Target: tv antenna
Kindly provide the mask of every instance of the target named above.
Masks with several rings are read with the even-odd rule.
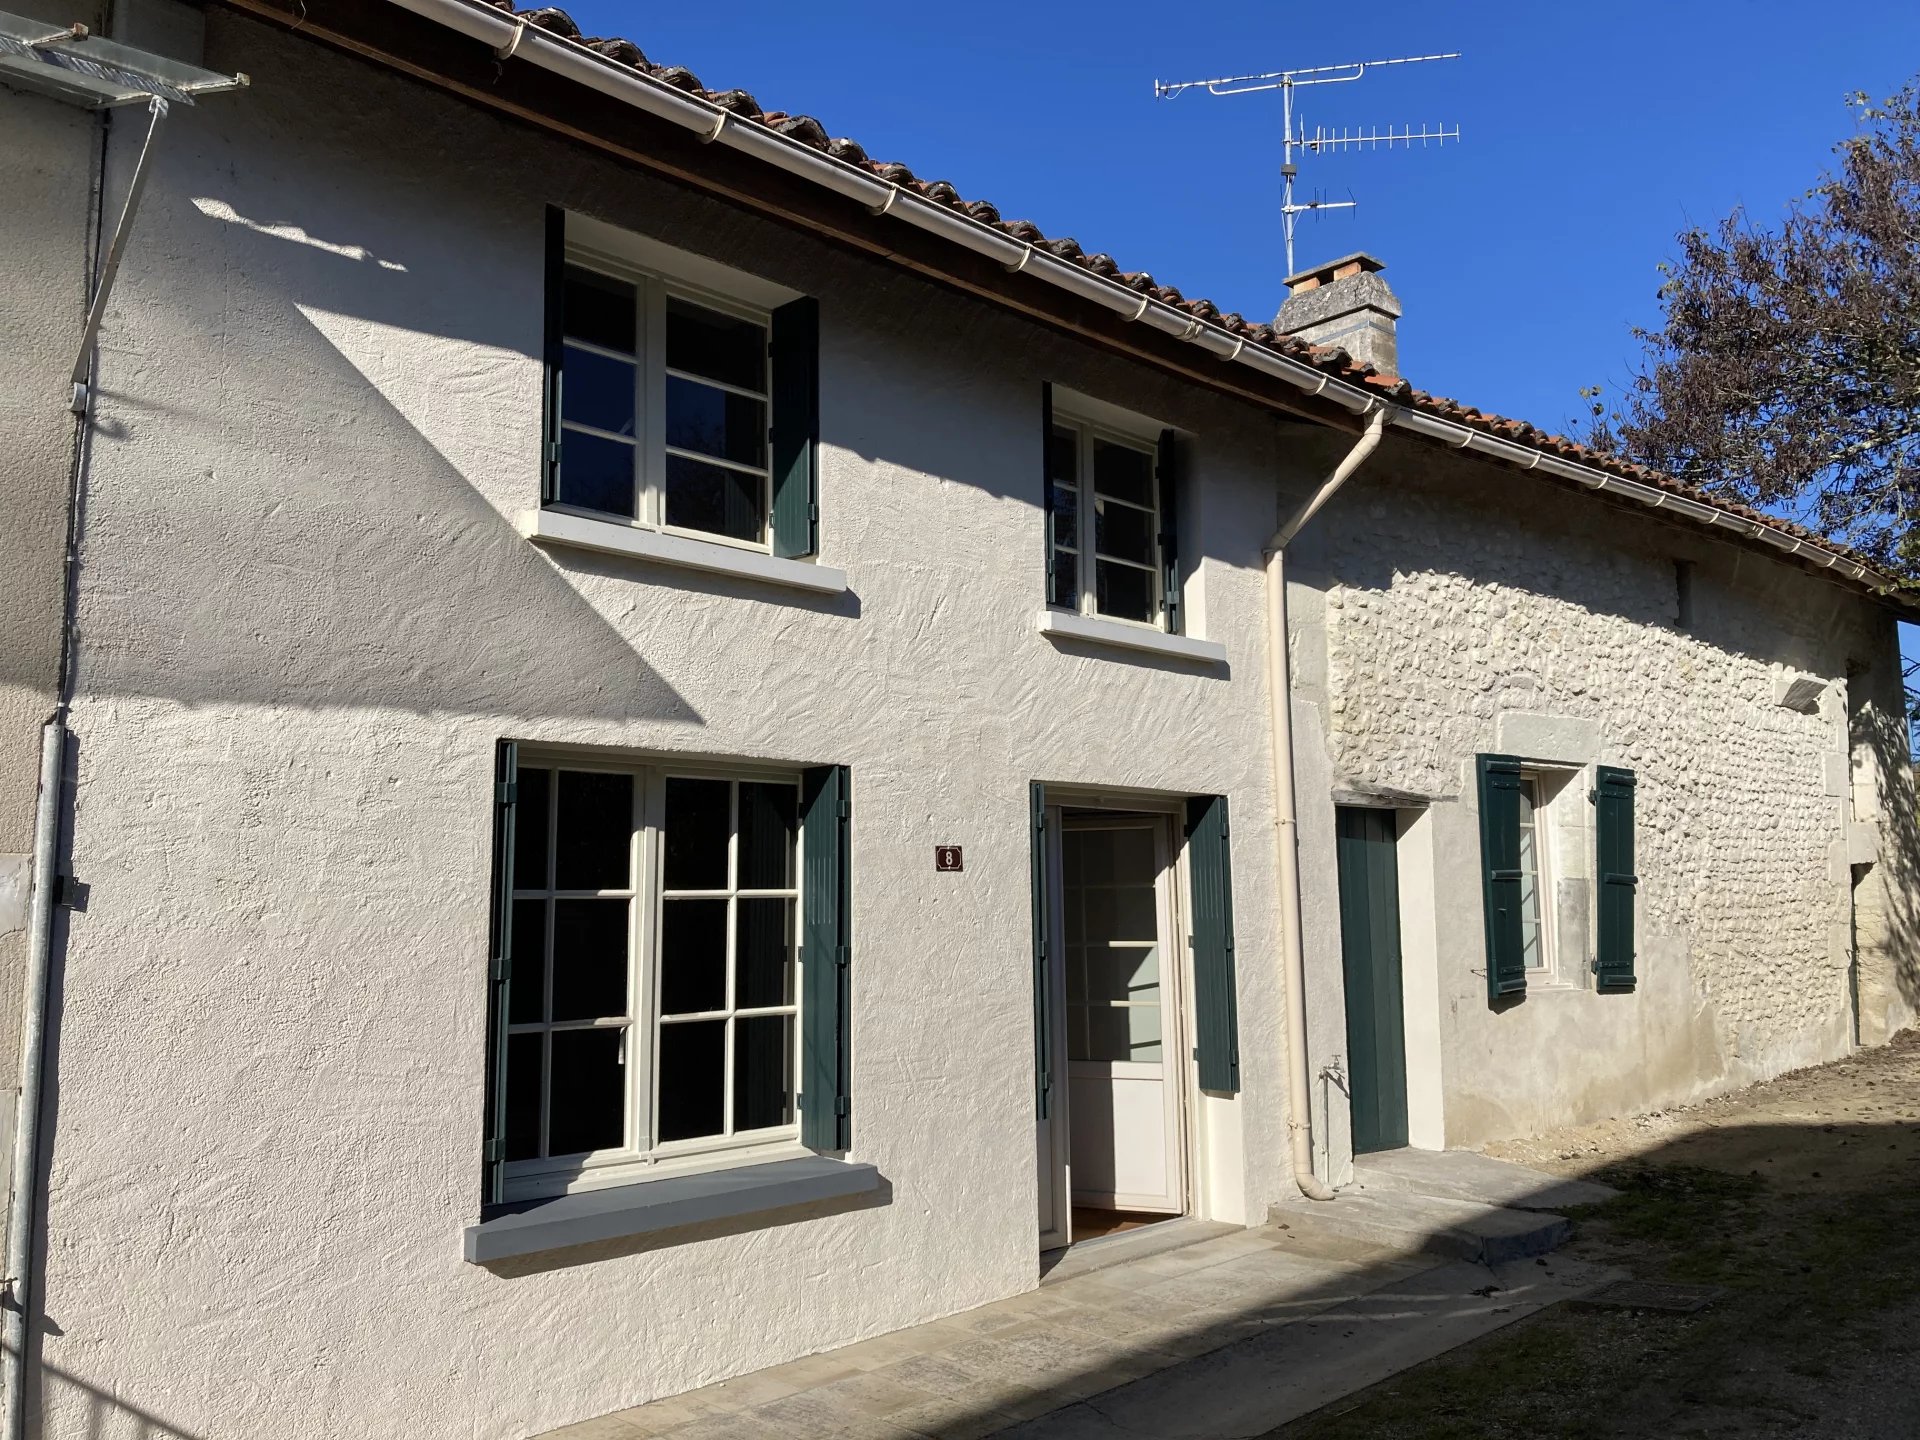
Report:
[[[1218,97],[1279,90],[1283,100],[1283,202],[1281,206],[1288,276],[1295,274],[1294,239],[1298,215],[1314,211],[1356,207],[1356,200],[1333,201],[1317,198],[1297,203],[1294,197],[1298,155],[1329,153],[1459,142],[1460,127],[1413,125],[1329,130],[1317,127],[1310,136],[1294,113],[1294,90],[1301,87],[1358,81],[1371,69],[1460,58],[1460,52],[1406,57],[1183,82],[1153,82],[1156,99],[1171,99],[1196,88]]]

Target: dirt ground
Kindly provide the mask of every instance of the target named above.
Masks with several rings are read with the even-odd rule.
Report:
[[[1920,1437],[1920,1034],[1909,1033],[1893,1044],[1696,1106],[1605,1122],[1490,1148],[1491,1154],[1554,1173],[1600,1180],[1623,1192],[1607,1204],[1575,1212],[1576,1237],[1564,1253],[1625,1267],[1638,1280],[1713,1287],[1719,1297],[1693,1315],[1563,1304],[1274,1432],[1275,1440],[1330,1440],[1334,1437],[1580,1437]]]

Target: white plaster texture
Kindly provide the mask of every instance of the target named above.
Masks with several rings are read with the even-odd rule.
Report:
[[[1291,428],[846,252],[546,139],[220,9],[208,14],[205,64],[254,75],[246,96],[175,117],[106,323],[79,586],[74,867],[92,886],[64,952],[48,1194],[41,1434],[61,1438],[157,1423],[190,1435],[515,1438],[1022,1291],[1036,1282],[1026,787],[1029,780],[1232,798],[1242,1096],[1201,1103],[1205,1214],[1260,1215],[1289,1192],[1258,544],[1274,525],[1276,471],[1303,487],[1316,464]],[[1390,445],[1299,544],[1322,577],[1294,580],[1300,762],[1316,1076],[1343,1044],[1329,798],[1344,783],[1430,794],[1439,1039],[1450,1142],[1720,1083],[1841,1044],[1840,894],[1825,866],[1843,821],[1823,756],[1847,750],[1846,722],[1772,706],[1767,663],[1838,676],[1830,635],[1799,638],[1816,610],[1845,633],[1881,634],[1829,588],[1750,559],[1780,594],[1727,584],[1725,642],[1674,636],[1656,606],[1660,526],[1627,527],[1595,502],[1552,497],[1526,525],[1537,547],[1483,533],[1527,482],[1474,468],[1443,494]],[[499,736],[644,753],[847,764],[853,768],[853,1154],[887,1177],[887,1203],[484,1270],[459,1258],[479,1197],[491,749]],[[562,204],[821,297],[822,561],[847,571],[848,594],[819,596],[530,543],[514,528],[538,484],[543,206]],[[1599,724],[1605,755],[1643,774],[1643,990],[1627,1000],[1569,992],[1490,1018],[1477,985],[1477,838],[1462,775],[1506,711]],[[1193,629],[1227,648],[1221,668],[1056,645],[1033,629],[1042,583],[1037,395],[1048,378],[1197,436],[1182,535]],[[1344,1101],[1330,1076],[1312,1097],[1329,1173],[1349,1169]],[[1886,885],[1887,989],[1901,992],[1908,889]],[[965,844],[966,872],[931,883],[932,844]],[[124,184],[134,147],[123,130],[109,148],[108,194]],[[1883,745],[1885,690],[1854,728]]]
[[[1269,774],[1261,724],[1259,539],[1272,527],[1274,434],[1266,419],[811,240],[547,142],[307,43],[212,11],[205,63],[253,74],[246,96],[178,120],[162,150],[106,324],[79,605],[75,866],[92,888],[66,949],[48,1216],[43,1434],[86,1434],[104,1403],[197,1435],[518,1437],[977,1304],[1036,1283],[1026,788],[1029,779],[1233,797],[1243,1095],[1207,1105],[1212,1210],[1261,1215],[1287,1184]],[[499,736],[654,752],[853,767],[853,1152],[890,1182],[887,1204],[488,1271],[459,1258],[479,1198],[491,748]],[[846,568],[851,595],[824,598],[530,544],[513,527],[538,482],[543,205],[573,206],[821,297],[824,562]],[[1205,436],[1181,530],[1207,632],[1228,638],[1223,668],[1062,651],[1032,628],[1042,586],[1038,394],[1049,377]],[[966,845],[965,877],[931,875],[934,842]],[[109,175],[123,178],[133,149],[116,135]]]
[[[0,864],[14,879],[0,882],[0,1077],[10,1084],[17,1070],[20,989],[26,950],[23,907],[37,806],[42,727],[54,711],[58,681],[69,487],[75,435],[69,379],[85,314],[98,118],[48,98],[0,88],[0,247],[8,272],[0,288],[0,551],[0,802]],[[6,8],[49,23],[98,22],[97,5],[20,0]]]
[[[1324,592],[1295,646],[1318,653],[1304,702],[1321,752],[1308,761],[1337,792],[1405,793],[1431,799],[1438,878],[1446,1139],[1455,1146],[1697,1097],[1846,1052],[1853,1028],[1846,947],[1833,939],[1851,915],[1846,860],[1854,831],[1829,792],[1828,773],[1850,746],[1844,716],[1832,705],[1808,714],[1778,704],[1782,669],[1837,688],[1893,630],[1886,613],[1818,578],[1756,560],[1677,528],[1544,492],[1530,502],[1487,472],[1398,441],[1330,506],[1303,542],[1314,558],[1294,574]],[[1495,750],[1547,762],[1625,765],[1637,772],[1638,991],[1602,996],[1590,987],[1591,927],[1563,926],[1558,985],[1535,987],[1525,1002],[1495,1014],[1485,996],[1473,755]],[[1317,964],[1322,1047],[1342,1033],[1336,932],[1319,925]],[[1694,562],[1694,620],[1678,626],[1673,559]],[[1585,881],[1583,853],[1564,875]],[[1836,877],[1826,856],[1837,845],[1843,861]]]

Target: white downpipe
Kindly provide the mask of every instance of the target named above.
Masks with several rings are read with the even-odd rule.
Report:
[[[1381,403],[1375,393],[1260,345],[1251,345],[1217,326],[1008,235],[994,227],[760,125],[727,123],[727,111],[478,0],[393,0],[399,6],[489,46],[502,58],[511,55],[694,132],[712,143],[740,151],[1022,273],[1033,275],[1122,316],[1361,415]],[[1764,539],[1791,553],[1809,553],[1804,543],[1777,530],[1644,485],[1485,434],[1457,422],[1397,407],[1391,423],[1526,469],[1538,468],[1654,507],[1674,509],[1694,519]],[[1808,557],[1882,589],[1892,588],[1893,580],[1816,549]]]
[[[509,54],[692,131],[711,143],[740,151],[1022,273],[1033,275],[1122,316],[1361,415],[1381,403],[1375,393],[1260,345],[1251,345],[1217,326],[1008,235],[998,229],[760,125],[727,123],[727,111],[478,0],[393,0],[398,6],[485,44],[503,57]],[[1700,521],[1759,537],[1793,553],[1806,553],[1805,543],[1773,529],[1620,477],[1484,434],[1457,422],[1396,407],[1392,423],[1527,469],[1537,468],[1656,507],[1669,507]],[[1854,563],[1815,549],[1808,558],[1886,590],[1895,582]]]
[[[65,726],[57,717],[44,726],[32,859],[32,879],[18,1097],[6,1255],[9,1306],[5,1312],[5,1399],[0,1438],[18,1440],[24,1435],[27,1328],[31,1282],[48,981],[50,967]]]
[[[1266,591],[1266,636],[1275,802],[1275,845],[1281,909],[1287,1031],[1289,1133],[1293,1175],[1304,1196],[1319,1201],[1333,1200],[1335,1192],[1314,1174],[1311,1143],[1311,1084],[1305,1008],[1306,990],[1291,700],[1291,684],[1284,548],[1377,448],[1389,418],[1388,407],[1375,408],[1362,435],[1315,493],[1269,540],[1264,548]]]

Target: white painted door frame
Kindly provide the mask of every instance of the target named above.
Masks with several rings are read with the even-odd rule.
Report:
[[[1092,1197],[1104,1208],[1164,1209],[1170,1216],[1192,1210],[1189,1121],[1191,1018],[1188,1012],[1187,949],[1183,920],[1184,888],[1179,846],[1172,830],[1182,812],[1182,801],[1162,796],[1085,799],[1070,790],[1058,796],[1049,790],[1046,870],[1050,896],[1049,1009],[1056,1077],[1049,1120],[1037,1123],[1036,1159],[1039,1166],[1042,1251],[1072,1243],[1071,1216],[1074,1193],[1071,1163],[1072,1062],[1067,1058],[1064,851],[1065,809],[1111,811],[1114,817],[1139,816],[1151,821],[1155,842],[1155,909],[1161,993],[1162,1059],[1158,1067],[1164,1099],[1163,1139],[1168,1192],[1159,1196],[1120,1194]],[[1099,817],[1090,815],[1088,828],[1098,828]]]

